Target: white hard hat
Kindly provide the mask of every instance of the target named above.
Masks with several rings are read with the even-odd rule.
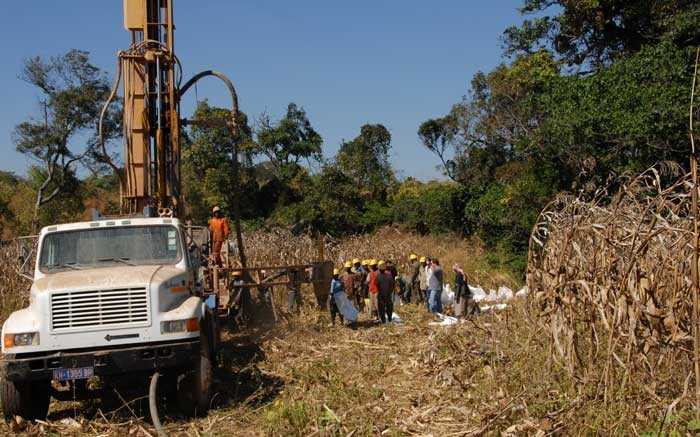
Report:
[[[219,212],[221,210],[219,206],[215,206],[212,211],[214,213]]]

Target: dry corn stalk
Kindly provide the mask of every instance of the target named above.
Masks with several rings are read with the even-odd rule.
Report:
[[[541,214],[531,236],[527,281],[533,297],[531,303],[552,336],[554,359],[562,361],[570,373],[582,377],[602,379],[606,392],[613,381],[618,381],[623,388],[635,371],[644,370],[654,376],[660,366],[666,366],[681,358],[687,365],[692,359],[691,315],[692,309],[691,287],[692,229],[690,175],[685,175],[664,189],[662,181],[678,170],[673,166],[661,165],[648,170],[636,178],[620,181],[619,190],[610,202],[607,190],[600,190],[590,199],[561,194]],[[604,372],[592,376],[591,371],[601,358],[605,361]],[[690,370],[685,364],[682,369]]]

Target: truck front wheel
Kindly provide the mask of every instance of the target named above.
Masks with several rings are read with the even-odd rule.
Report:
[[[194,370],[178,377],[178,403],[180,408],[185,415],[190,416],[204,415],[209,408],[209,404],[211,396],[211,384],[213,376],[211,340],[208,335],[211,331],[209,323],[203,323],[200,338],[200,352],[199,356],[195,358],[195,365]]]
[[[51,386],[49,381],[23,382],[10,381],[3,378],[0,384],[0,399],[2,403],[3,416],[6,422],[12,421],[15,416],[20,416],[26,420],[45,419],[47,415],[49,406]]]

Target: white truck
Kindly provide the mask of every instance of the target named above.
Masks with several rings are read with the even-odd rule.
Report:
[[[12,313],[2,327],[2,359],[0,366],[2,410],[7,421],[18,415],[28,419],[43,419],[47,413],[50,398],[91,398],[94,386],[108,388],[137,383],[141,388],[156,371],[167,382],[164,386],[175,390],[180,404],[188,414],[204,413],[209,405],[212,370],[218,346],[218,317],[215,306],[199,289],[200,257],[185,226],[176,218],[123,218],[49,226],[42,229],[39,238],[29,307]]]

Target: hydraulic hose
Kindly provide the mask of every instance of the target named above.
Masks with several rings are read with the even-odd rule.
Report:
[[[246,255],[243,244],[240,215],[240,190],[238,174],[239,170],[238,155],[239,130],[238,121],[239,112],[238,97],[234,86],[227,76],[220,72],[213,70],[207,70],[199,73],[194,76],[183,85],[178,91],[178,102],[185,92],[199,80],[204,77],[213,76],[221,80],[226,86],[231,96],[232,105],[231,118],[231,125],[233,141],[232,160],[232,170],[234,182],[233,193],[233,205],[234,225],[235,229],[240,261],[243,268],[247,267]],[[249,279],[249,273],[245,272]]]
[[[149,408],[152,422],[157,432],[159,437],[167,437],[167,433],[163,430],[162,425],[159,418],[157,408],[157,388],[159,373],[155,372],[151,379],[149,390]]]
[[[109,107],[117,93],[121,77],[122,65],[122,52],[120,51],[117,56],[117,70],[114,83],[110,94],[101,111],[98,126],[98,137],[100,146],[106,163],[113,169],[119,180],[120,186],[120,190],[122,194],[125,189],[125,181],[121,171],[113,162],[108,154],[104,143],[103,132],[103,126],[104,118]]]

